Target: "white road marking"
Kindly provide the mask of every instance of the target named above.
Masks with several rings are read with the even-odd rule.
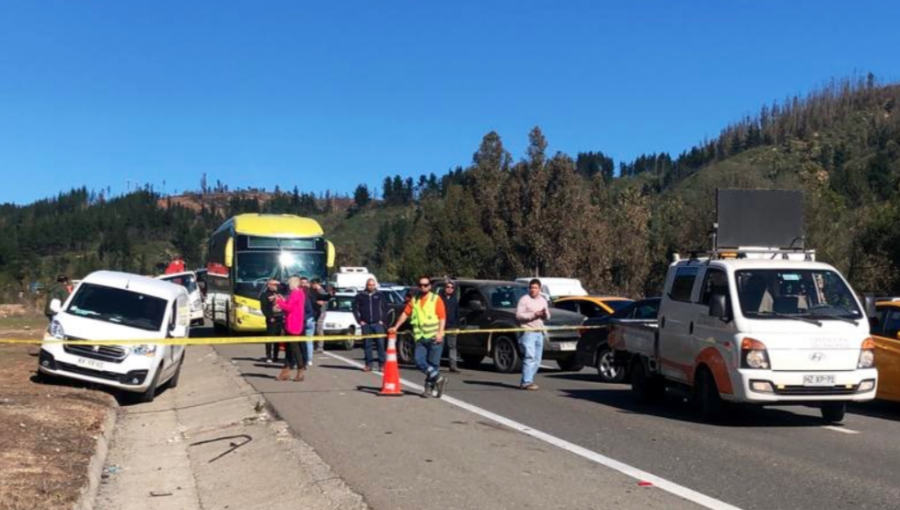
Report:
[[[858,434],[861,432],[842,427],[832,426],[823,426],[822,428],[829,430],[846,434],[855,435],[853,434]]]
[[[677,496],[711,510],[741,510],[740,508],[703,494],[629,465],[544,432],[532,428],[526,425],[479,407],[444,394],[441,400],[460,408],[493,421],[596,463],[607,467],[639,481],[652,483],[656,487]],[[325,354],[345,363],[362,369],[364,365],[348,358],[327,351]],[[424,391],[422,386],[401,378],[401,384],[417,391]]]

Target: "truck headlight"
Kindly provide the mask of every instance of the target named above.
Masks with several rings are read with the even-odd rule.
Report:
[[[871,368],[875,366],[875,343],[872,337],[868,338],[862,343],[861,350],[858,362],[858,368],[861,369]]]
[[[766,346],[760,341],[749,338],[743,338],[741,345],[741,367],[752,369],[769,369],[771,365],[768,355]]]
[[[132,354],[140,356],[152,357],[156,355],[158,345],[154,344],[142,344],[136,346],[132,348]]]
[[[250,306],[244,305],[239,305],[238,309],[244,313],[252,315],[257,316],[263,317],[264,315],[261,310],[249,307]]]
[[[64,329],[60,322],[53,320],[48,327],[47,332],[47,337],[53,339],[64,340],[66,339]]]

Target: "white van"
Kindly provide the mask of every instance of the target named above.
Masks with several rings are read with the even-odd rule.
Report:
[[[189,296],[191,322],[191,326],[202,325],[204,321],[204,307],[203,296],[198,281],[196,273],[192,271],[183,272],[163,275],[157,277],[158,279],[184,287],[187,291]]]
[[[67,344],[64,340],[157,340],[189,337],[190,317],[187,289],[157,279],[120,272],[98,271],[87,276],[65,303],[51,302],[51,308],[56,314],[47,330],[39,357],[39,374],[76,379],[107,386],[127,392],[138,402],[149,402],[154,399],[157,388],[166,383],[171,387],[177,386],[184,357],[184,346],[141,344],[91,346]]]
[[[658,335],[654,342],[630,340],[628,331],[610,333],[618,347],[632,353],[631,369],[633,390],[639,398],[662,393],[663,388],[688,390],[704,418],[713,418],[719,413],[721,400],[760,405],[802,404],[819,406],[826,422],[842,421],[847,403],[875,399],[878,375],[875,367],[874,348],[863,306],[841,274],[829,264],[815,262],[813,252],[767,250],[738,252],[711,254],[707,257],[678,260],[670,266],[660,309]]]
[[[360,291],[365,290],[368,279],[374,279],[377,287],[378,282],[377,278],[366,267],[340,267],[338,272],[334,274],[333,288],[340,290],[351,290]]]
[[[549,301],[561,297],[580,296],[588,296],[588,292],[584,288],[580,280],[572,278],[538,277],[542,284],[542,292]],[[535,277],[521,277],[516,279],[516,283],[521,283],[526,285]]]

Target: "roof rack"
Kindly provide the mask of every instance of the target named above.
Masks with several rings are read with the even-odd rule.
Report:
[[[816,260],[816,250],[799,248],[770,248],[751,247],[747,248],[721,248],[713,250],[695,250],[689,252],[689,261],[696,261],[702,259],[715,260],[738,259],[787,260],[796,260],[796,256],[802,256],[803,261],[812,262]],[[676,253],[672,256],[675,262],[682,260],[680,254]]]

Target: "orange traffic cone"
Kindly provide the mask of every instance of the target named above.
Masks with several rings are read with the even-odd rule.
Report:
[[[379,394],[385,396],[402,396],[402,392],[400,378],[396,347],[396,333],[392,330],[387,333],[387,338],[388,344],[386,352],[386,362],[383,368],[383,385]]]

